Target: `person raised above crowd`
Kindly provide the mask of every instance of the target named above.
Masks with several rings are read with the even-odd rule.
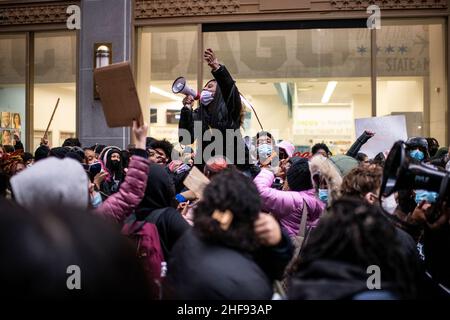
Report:
[[[179,142],[184,145],[188,145],[197,140],[196,164],[203,166],[206,161],[211,157],[217,155],[225,156],[230,161],[244,171],[249,169],[249,150],[245,144],[239,129],[243,121],[243,108],[239,92],[235,82],[224,65],[220,64],[216,55],[213,50],[207,49],[204,53],[204,58],[211,70],[214,79],[208,81],[204,87],[200,95],[200,103],[198,108],[193,109],[194,97],[188,96],[184,99],[179,124]],[[222,143],[220,147],[216,146],[222,150],[216,150],[210,154],[203,154],[211,142],[211,137],[220,133]],[[195,124],[200,126],[201,130],[195,130]]]

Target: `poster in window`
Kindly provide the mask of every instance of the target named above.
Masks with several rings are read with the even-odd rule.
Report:
[[[12,142],[13,139],[12,134],[10,130],[7,130],[3,129],[2,132],[2,138],[1,136],[2,145],[10,145],[14,144]]]
[[[7,128],[11,128],[11,113],[9,112],[1,112],[1,128],[5,129]]]
[[[20,113],[12,113],[12,128],[17,129],[21,129],[21,118]]]

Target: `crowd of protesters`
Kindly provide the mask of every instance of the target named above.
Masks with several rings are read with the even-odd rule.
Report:
[[[450,297],[450,210],[446,192],[438,193],[425,189],[404,188],[385,198],[382,194],[383,171],[388,153],[381,151],[372,159],[359,150],[377,132],[365,131],[345,154],[333,155],[325,143],[315,144],[308,153],[297,154],[293,143],[278,140],[270,132],[260,131],[250,140],[235,135],[235,157],[226,157],[219,151],[195,161],[210,145],[203,139],[205,132],[214,129],[226,136],[226,129],[238,130],[242,123],[242,106],[238,89],[227,68],[219,63],[213,51],[209,49],[203,54],[214,78],[205,85],[198,108],[193,107],[194,97],[184,98],[179,127],[191,134],[191,139],[183,141],[183,150],[179,152],[167,141],[147,137],[148,125],[133,122],[134,144],[125,150],[112,146],[98,145],[83,147],[77,138],[67,139],[61,147],[51,147],[44,138],[34,154],[26,153],[18,136],[14,136],[14,146],[0,146],[0,281],[3,295],[22,298],[231,299],[320,299],[389,300]],[[405,142],[407,160],[441,172],[450,171],[449,151],[432,138],[414,137]],[[200,192],[189,189],[183,182],[198,169],[209,181]],[[69,290],[67,268],[74,265],[81,269],[81,290]],[[200,122],[201,130],[195,134],[194,122]],[[243,150],[241,163],[238,158],[239,148]],[[229,143],[224,138],[223,151]]]

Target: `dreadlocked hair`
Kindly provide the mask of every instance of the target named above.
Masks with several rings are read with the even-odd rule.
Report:
[[[300,270],[318,259],[325,259],[343,262],[361,267],[365,271],[370,264],[380,266],[382,281],[396,286],[391,289],[405,299],[416,297],[415,281],[415,271],[414,266],[416,262],[404,252],[398,239],[395,227],[390,223],[382,213],[379,207],[365,204],[362,200],[355,198],[344,198],[334,202],[326,214],[322,216],[318,226],[311,234],[305,247],[302,251],[301,258],[297,260],[294,270]]]

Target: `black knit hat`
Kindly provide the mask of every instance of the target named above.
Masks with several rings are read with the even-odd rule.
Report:
[[[43,159],[48,157],[49,155],[50,150],[48,146],[42,145],[43,146],[39,146],[35,151],[35,162],[36,162]]]
[[[312,189],[313,187],[311,179],[311,174],[309,168],[308,160],[303,158],[299,158],[298,160],[292,162],[292,164],[287,173],[287,179],[290,190],[295,191],[302,191]]]

